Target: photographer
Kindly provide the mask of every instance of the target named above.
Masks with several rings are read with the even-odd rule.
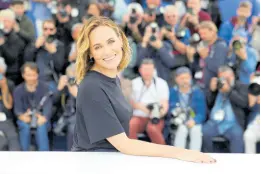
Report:
[[[170,107],[169,110],[172,115],[170,122],[170,125],[173,129],[173,126],[177,127],[177,131],[175,135],[175,139],[173,145],[176,147],[186,148],[187,139],[188,133],[190,138],[189,149],[197,150],[200,151],[202,143],[202,136],[201,127],[203,123],[206,119],[206,105],[205,96],[201,89],[196,86],[192,85],[192,78],[190,70],[186,67],[179,67],[175,73],[175,77],[177,85],[170,90],[170,99],[169,103]]]
[[[240,80],[242,83],[249,84],[250,82],[250,76],[255,70],[255,68],[257,64],[258,58],[258,54],[256,50],[250,46],[247,42],[247,33],[243,31],[239,31],[234,33],[234,36],[230,43],[230,50],[231,56],[228,57],[229,62],[228,62],[233,68],[236,74],[236,78]]]
[[[144,28],[145,28],[143,20],[143,10],[140,4],[136,3],[132,3],[128,5],[128,12],[123,18],[122,26],[123,30],[126,34],[127,37],[132,37],[133,39],[136,43],[140,43],[142,40],[142,35],[144,32]]]
[[[27,44],[34,40],[35,36],[35,31],[34,26],[32,22],[25,14],[25,8],[24,1],[22,0],[13,0],[10,7],[14,12],[16,16],[16,22],[14,27],[14,31],[23,39],[26,44]]]
[[[243,153],[244,151],[243,133],[245,126],[247,115],[245,114],[245,110],[248,109],[248,86],[237,81],[236,81],[234,73],[232,69],[228,66],[221,66],[218,71],[218,78],[215,77],[211,79],[210,86],[210,90],[207,95],[207,101],[209,108],[212,108],[210,114],[210,118],[203,127],[203,147],[205,147],[206,152],[213,152],[212,138],[218,136],[222,136],[229,140],[229,148],[231,153]]]
[[[20,68],[22,64],[23,60],[23,52],[25,45],[24,41],[22,40],[14,30],[15,24],[15,15],[13,11],[9,9],[4,10],[0,11],[0,26],[4,27],[0,29],[0,56],[4,58],[8,68],[6,72],[6,77],[16,83],[14,84],[19,84],[22,80],[20,73]]]
[[[100,9],[101,9],[102,13],[102,16],[106,16],[107,17],[112,18],[112,15],[115,9],[114,8],[115,4],[115,0],[96,0],[98,4]]]
[[[163,14],[164,8],[161,6],[162,4],[161,0],[146,0],[146,2],[147,8],[143,11],[145,11],[144,19],[147,24],[154,22],[156,22],[161,28],[164,24]]]
[[[248,117],[248,120],[247,127],[244,133],[244,139],[245,149],[245,153],[252,154],[256,153],[256,143],[260,141],[260,76],[260,72],[259,72],[255,75],[256,74],[251,75],[251,82],[252,82],[249,88],[248,96],[249,102],[249,107],[250,113]],[[251,86],[252,84],[253,88],[255,84],[256,86],[256,90],[251,89]],[[255,80],[258,80],[259,82],[259,83],[256,83]]]
[[[89,18],[93,16],[97,16],[95,17],[101,16],[101,9],[99,7],[98,3],[94,2],[90,2],[85,8],[84,14],[82,15],[81,19],[82,23],[86,23]]]
[[[18,139],[18,134],[12,120],[13,118],[12,110],[13,106],[13,99],[12,94],[14,87],[14,83],[5,77],[5,74],[7,67],[3,58],[1,56],[0,58],[0,138],[4,138],[0,141],[0,151],[5,150],[5,146],[10,151],[19,151],[20,147]],[[4,139],[5,140],[7,141],[5,143]],[[1,135],[2,132],[3,135]]]
[[[57,13],[53,17],[55,21],[57,30],[57,34],[56,35],[58,40],[59,40],[66,46],[70,44],[73,40],[72,36],[71,35],[71,30],[73,25],[79,22],[80,18],[79,20],[78,15],[77,16],[73,16],[72,9],[73,2],[72,2],[68,0],[63,0],[63,1],[57,4]]]
[[[78,89],[78,88],[75,82],[75,74],[76,68],[75,64],[72,64],[67,67],[66,71],[66,75],[60,77],[58,86],[58,90],[56,94],[55,95],[55,100],[57,101],[61,101],[59,102],[61,106],[60,117],[55,128],[54,127],[54,132],[59,135],[60,134],[61,135],[64,129],[67,128],[67,149],[70,150],[72,146],[73,140],[73,133],[76,119],[75,115],[76,107],[76,100]]]
[[[169,91],[168,85],[167,85],[166,81],[158,77],[152,77],[155,70],[154,63],[151,59],[144,59],[140,65],[139,70],[141,77],[138,77],[132,80],[132,93],[131,104],[134,110],[133,113],[133,117],[131,118],[129,132],[129,137],[133,139],[137,139],[137,133],[143,133],[145,129],[150,139],[153,143],[162,144],[166,144],[162,133],[164,126],[164,118],[167,113],[168,109]]]
[[[55,37],[56,31],[55,22],[52,20],[48,20],[43,23],[43,31],[44,31],[42,36],[38,37],[36,41],[28,45],[25,51],[24,58],[25,61],[32,61],[37,63],[39,70],[39,79],[45,82],[49,85],[49,89],[53,91],[56,91],[58,80],[58,76],[63,69],[65,58],[65,51],[64,44]]]
[[[250,17],[252,9],[252,3],[248,1],[244,1],[240,3],[236,13],[237,13],[237,16],[233,17],[228,21],[223,22],[220,27],[219,32],[219,36],[225,40],[228,45],[233,37],[233,33],[237,31],[238,30],[242,30],[248,33],[248,39],[246,40],[250,41],[251,40],[250,31],[249,29],[251,28],[247,21],[248,18]]]
[[[31,62],[28,62],[23,65],[22,69],[22,75],[25,82],[16,87],[13,94],[14,98],[14,112],[18,119],[17,124],[18,124],[20,140],[20,144],[23,151],[28,151],[30,147],[31,129],[36,129],[36,141],[39,151],[48,151],[49,149],[48,129],[49,121],[52,115],[52,100],[50,97],[46,97],[49,91],[47,85],[38,80],[38,68],[36,64]],[[42,105],[40,109],[39,107],[40,104],[45,96],[46,98],[45,102],[41,103]]]
[[[166,41],[171,42],[169,43],[173,45],[174,52],[173,50],[173,54],[175,55],[175,61],[177,62],[176,66],[178,67],[188,65],[188,61],[186,55],[185,56],[186,50],[186,46],[189,42],[190,35],[190,31],[186,28],[181,28],[178,23],[179,19],[178,13],[178,9],[173,5],[169,5],[165,7],[164,15],[164,19],[166,23],[167,24],[163,26],[161,30],[162,36],[165,37]]]
[[[198,28],[201,40],[196,46],[187,46],[187,56],[190,62],[190,66],[195,78],[197,81],[199,85],[203,90],[205,93],[209,88],[209,84],[212,77],[216,77],[217,76],[218,68],[222,65],[224,65],[227,57],[228,49],[226,44],[223,40],[218,38],[217,33],[217,28],[215,24],[213,22],[209,21],[205,21],[201,23],[200,24]]]
[[[180,26],[184,28],[187,27],[188,27],[192,35],[198,31],[198,27],[201,22],[204,21],[211,21],[211,16],[206,12],[202,10],[201,9],[201,0],[187,0],[187,13],[182,17]]]
[[[154,60],[156,69],[156,72],[159,77],[167,81],[170,86],[171,84],[171,80],[170,76],[171,68],[175,67],[176,63],[174,56],[172,53],[173,52],[172,45],[171,45],[167,42],[162,41],[160,37],[160,33],[159,28],[156,23],[153,23],[146,27],[145,34],[143,38],[142,43],[138,46],[137,63],[139,66],[141,61],[145,58],[150,58]]]

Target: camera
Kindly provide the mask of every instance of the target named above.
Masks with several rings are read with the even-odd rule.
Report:
[[[179,28],[176,33],[177,40],[178,38],[179,40],[184,38],[186,34],[186,33],[185,29],[181,28]]]
[[[37,128],[37,118],[36,113],[38,112],[36,108],[33,108],[30,113],[31,119],[30,127],[33,129]]]
[[[0,23],[0,38],[3,38],[4,36],[4,25],[1,21]]]
[[[157,103],[151,103],[153,104],[148,104],[147,107],[150,111],[152,117],[151,119],[151,123],[154,124],[158,124],[160,120],[160,112],[161,106]]]
[[[233,50],[237,51],[238,50],[242,48],[244,43],[240,40],[234,40],[232,43]]]
[[[156,13],[155,9],[151,8],[147,8],[145,11],[145,13],[149,15],[151,17]]]
[[[158,30],[158,25],[154,22],[155,23],[151,23],[150,25],[152,33],[152,35],[150,37],[150,41],[153,42],[157,40],[156,36],[157,28]]]
[[[168,24],[167,23],[164,27],[167,31],[171,32],[172,30],[172,26]]]
[[[68,77],[68,83],[71,87],[72,86],[75,84],[75,77]]]
[[[198,33],[194,33],[191,37],[189,41],[190,45],[192,46],[196,46],[201,40],[200,35]]]
[[[130,20],[129,22],[132,24],[135,24],[137,20],[137,18],[136,13],[137,13],[135,8],[132,8],[130,17],[129,21]]]
[[[67,11],[66,13],[65,9],[61,9],[60,11],[59,9],[59,13],[62,18],[64,18],[68,16]]]
[[[170,121],[170,127],[171,129],[175,129],[178,126],[184,123],[187,119],[187,113],[185,109],[181,107],[180,106],[178,102],[176,109],[175,107],[171,112],[172,117]]]
[[[46,40],[47,43],[52,43],[55,39],[55,35],[49,35]]]
[[[260,72],[256,72],[253,79],[252,79],[248,89],[249,93],[255,96],[259,96],[260,94]]]
[[[225,79],[223,78],[218,78],[217,81],[217,88],[218,90],[222,89],[223,85],[224,87]]]
[[[62,136],[66,135],[64,133],[64,131],[66,127],[69,123],[73,122],[75,112],[75,108],[70,106],[67,106],[64,111],[60,118],[59,118],[55,127],[53,131],[56,135]]]

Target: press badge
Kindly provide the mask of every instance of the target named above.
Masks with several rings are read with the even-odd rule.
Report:
[[[194,76],[195,79],[202,79],[203,75],[203,72],[201,71],[197,71]]]
[[[220,110],[218,111],[214,114],[214,118],[216,121],[220,121],[224,120],[225,114],[224,110]]]

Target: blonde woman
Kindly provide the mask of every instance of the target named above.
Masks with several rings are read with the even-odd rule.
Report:
[[[120,83],[117,74],[125,68],[128,64],[131,52],[127,39],[123,32],[118,28],[116,24],[109,19],[104,17],[91,17],[85,25],[78,40],[77,45],[76,76],[79,87],[76,103],[76,123],[72,151],[96,151],[98,152],[119,151],[125,154],[143,156],[174,158],[187,161],[202,163],[215,163],[214,159],[205,154],[195,151],[188,150],[171,146],[154,144],[137,140],[129,139],[127,135],[129,131],[129,123],[132,112],[131,107],[125,99],[121,91]]]

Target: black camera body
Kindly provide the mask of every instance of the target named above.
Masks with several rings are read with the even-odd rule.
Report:
[[[181,28],[177,30],[176,35],[177,39],[181,40],[182,39],[184,38],[186,34],[186,30],[182,28]]]
[[[244,43],[240,40],[234,40],[232,43],[233,50],[236,51],[242,48]]]
[[[71,87],[72,86],[75,84],[75,77],[68,77],[68,83]]]
[[[50,43],[54,42],[55,38],[55,35],[49,35],[46,39],[47,44],[48,43]]]
[[[217,88],[218,90],[222,89],[223,85],[224,87],[225,79],[223,78],[218,78],[217,81]]]
[[[132,9],[129,21],[131,25],[132,24],[135,24],[137,22],[137,18],[136,13],[137,13],[135,8],[132,8]]]
[[[33,108],[30,113],[31,119],[30,125],[31,129],[36,129],[37,127],[37,119],[38,121],[36,114],[36,113],[40,113],[39,112],[36,108]]]
[[[156,103],[150,103],[152,104],[148,104],[147,107],[150,111],[152,117],[151,119],[151,123],[154,124],[158,124],[160,121],[160,111],[161,107],[160,104]]]
[[[156,35],[158,27],[156,23],[153,23],[149,26],[151,26],[152,35],[150,37],[150,41],[153,42],[157,40]]]
[[[256,72],[254,78],[252,79],[250,84],[248,90],[249,93],[255,96],[259,96],[260,94],[260,72]]]
[[[170,127],[172,130],[176,128],[178,126],[182,124],[186,121],[187,117],[187,113],[185,109],[179,106],[181,105],[177,104],[177,107],[171,111],[172,119],[171,117],[170,123]]]
[[[60,11],[59,9],[59,13],[62,18],[64,18],[68,16],[67,11],[66,13],[65,9],[61,9]]]
[[[171,32],[172,30],[172,26],[168,24],[167,23],[164,27],[167,31]]]

